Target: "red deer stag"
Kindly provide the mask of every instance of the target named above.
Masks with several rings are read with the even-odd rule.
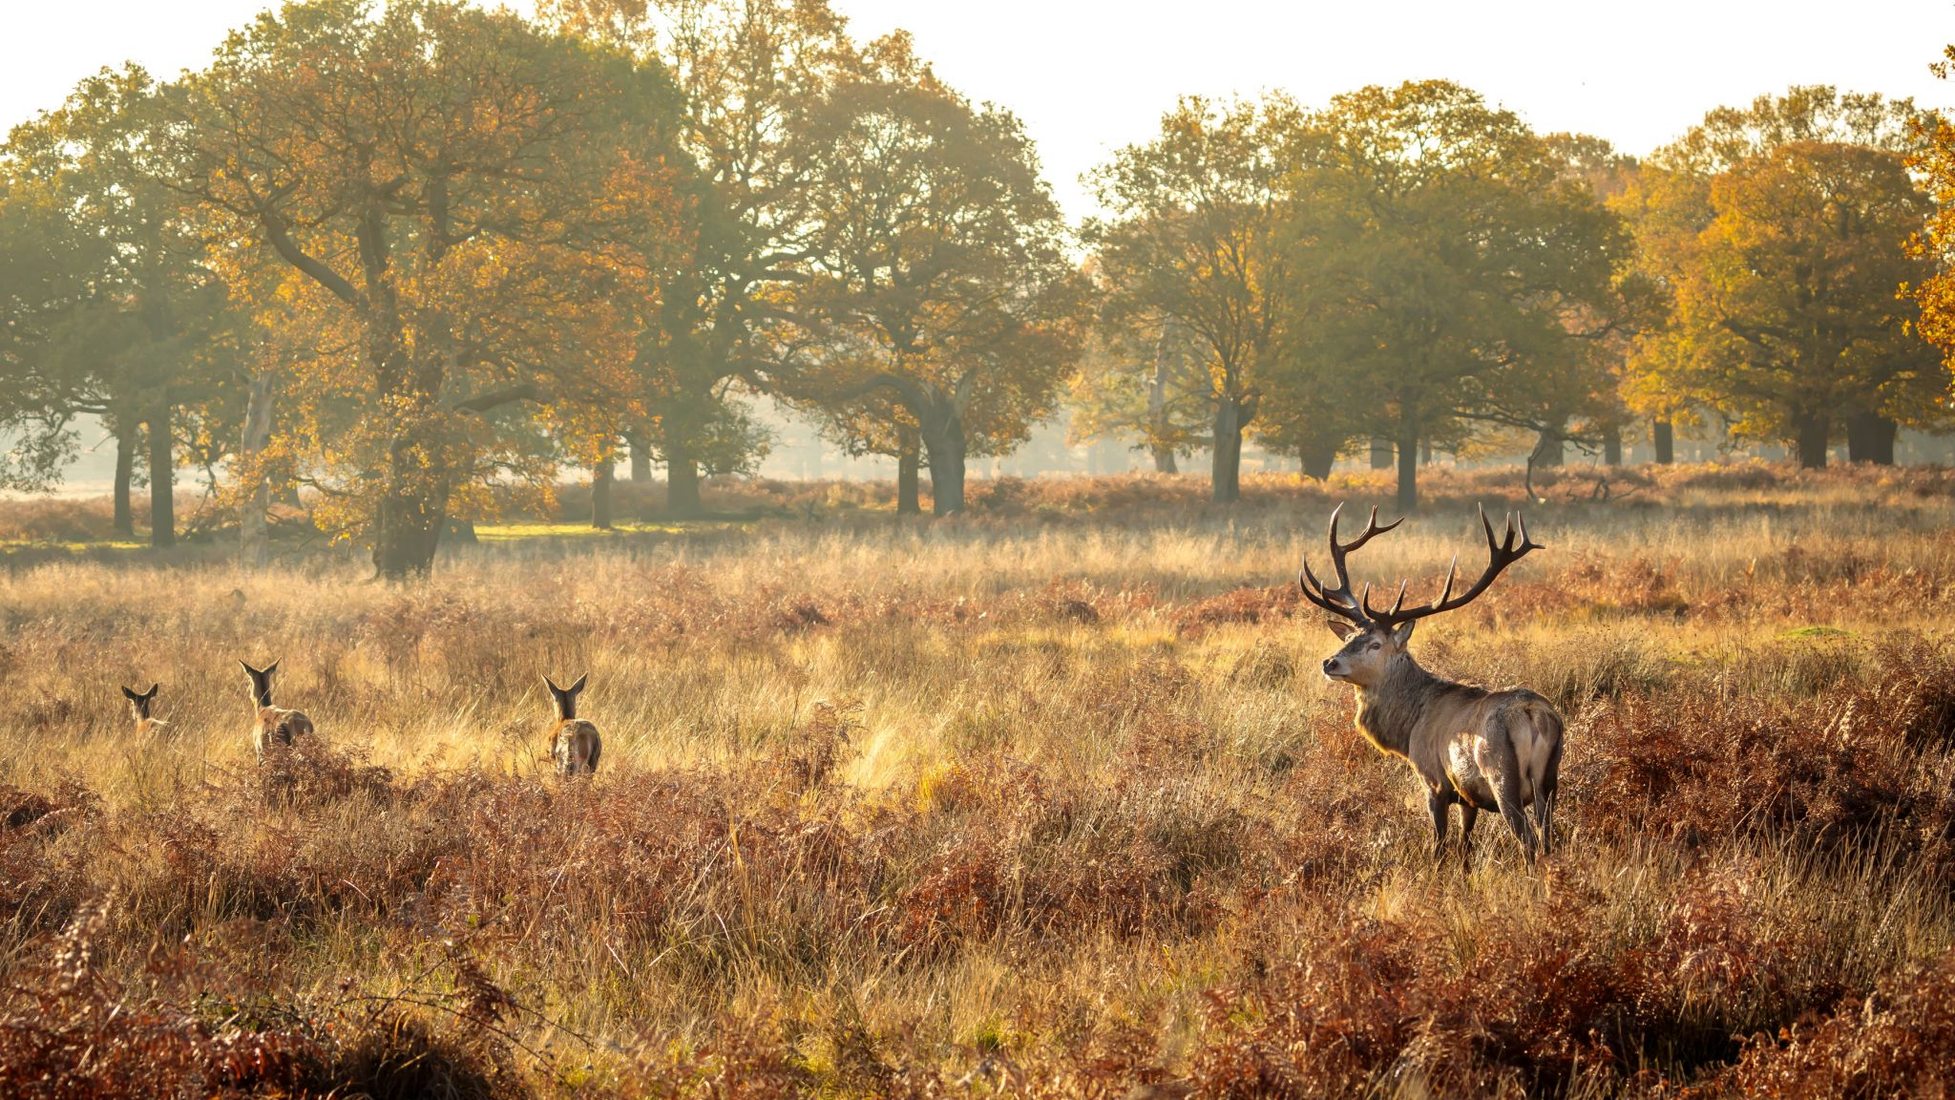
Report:
[[[1374,507],[1364,532],[1348,543],[1338,540],[1339,505],[1330,518],[1329,543],[1335,586],[1326,585],[1311,572],[1306,558],[1299,581],[1305,599],[1336,616],[1328,625],[1346,643],[1321,666],[1327,679],[1352,684],[1358,696],[1357,729],[1381,752],[1407,759],[1424,784],[1435,833],[1435,860],[1444,860],[1450,805],[1462,806],[1462,860],[1470,860],[1470,836],[1480,810],[1498,811],[1519,840],[1530,864],[1539,852],[1549,852],[1565,722],[1545,697],[1524,688],[1495,691],[1447,680],[1423,669],[1406,649],[1417,620],[1462,607],[1483,593],[1506,568],[1540,546],[1529,539],[1523,520],[1508,519],[1503,537],[1498,537],[1481,509],[1491,559],[1481,578],[1455,597],[1456,557],[1437,602],[1406,608],[1404,582],[1391,608],[1381,611],[1369,605],[1370,586],[1354,596],[1346,565],[1346,556],[1404,521],[1379,526]],[[1523,811],[1534,806],[1533,828]]]

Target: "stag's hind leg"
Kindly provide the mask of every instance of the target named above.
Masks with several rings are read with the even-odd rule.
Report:
[[[1462,868],[1467,871],[1471,871],[1472,854],[1471,835],[1479,813],[1479,808],[1470,802],[1462,801],[1462,831],[1461,852]]]
[[[1434,863],[1443,864],[1445,857],[1446,838],[1448,823],[1448,810],[1451,800],[1445,793],[1439,790],[1430,790],[1428,796],[1428,806],[1434,828]]]
[[[1518,764],[1509,750],[1509,759],[1504,761],[1495,784],[1495,798],[1499,811],[1522,846],[1525,859],[1531,865],[1537,856],[1537,841],[1532,823],[1528,820]]]
[[[1562,752],[1561,744],[1557,741],[1535,786],[1534,816],[1539,829],[1543,855],[1551,854],[1554,847],[1553,830],[1553,817],[1558,795],[1558,770]]]

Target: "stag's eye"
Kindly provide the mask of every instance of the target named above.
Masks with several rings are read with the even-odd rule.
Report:
[[[1367,648],[1370,651],[1379,651],[1382,647],[1382,642],[1372,641]]]

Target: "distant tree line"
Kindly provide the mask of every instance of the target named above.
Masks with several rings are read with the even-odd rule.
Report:
[[[163,82],[132,66],[90,77],[59,107],[12,130],[0,164],[0,487],[46,488],[80,448],[79,419],[97,417],[114,443],[116,530],[135,534],[134,490],[147,478],[151,541],[173,541],[173,470],[200,467],[238,509],[248,562],[264,559],[268,510],[305,489],[313,523],[370,548],[378,574],[395,580],[427,572],[452,525],[487,516],[514,486],[547,492],[565,461],[593,470],[594,522],[607,524],[613,464],[663,465],[673,513],[697,513],[701,475],[752,470],[770,443],[743,398],[763,394],[813,417],[838,449],[897,460],[899,511],[920,511],[925,467],[934,512],[960,511],[967,460],[1008,452],[1064,406],[1079,437],[1118,437],[1150,452],[1159,470],[1206,449],[1216,501],[1236,499],[1244,440],[1292,454],[1315,477],[1355,450],[1397,464],[1401,504],[1414,506],[1421,457],[1525,431],[1545,464],[1574,444],[1616,454],[1630,426],[1648,424],[1661,459],[1673,424],[1715,418],[1741,438],[1785,441],[1811,466],[1842,436],[1855,459],[1891,462],[1897,426],[1948,427],[1955,294],[1944,277],[1955,141],[1940,118],[1904,103],[1810,87],[1724,110],[1640,163],[1584,135],[1541,135],[1469,90],[1443,81],[1361,89],[1313,111],[1278,95],[1251,102],[1181,101],[1153,140],[1122,150],[1092,175],[1103,215],[1068,228],[1019,121],[944,84],[901,33],[861,44],[822,0],[547,0],[534,20],[441,0],[306,0],[263,15],[225,39],[206,68]]]

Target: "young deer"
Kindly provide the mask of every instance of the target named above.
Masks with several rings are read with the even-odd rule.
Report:
[[[151,710],[160,687],[159,683],[154,683],[147,691],[139,693],[126,686],[121,687],[122,692],[129,702],[134,720],[134,732],[140,737],[159,733],[166,728],[167,722],[152,717]]]
[[[251,696],[255,705],[255,723],[252,736],[254,749],[260,761],[271,745],[289,746],[297,736],[312,736],[315,727],[309,717],[300,711],[278,708],[272,704],[272,677],[279,664],[276,660],[260,670],[241,660],[240,664],[248,674],[251,684]]]
[[[1530,541],[1523,522],[1510,517],[1500,540],[1481,509],[1491,559],[1480,580],[1455,597],[1456,557],[1437,602],[1406,608],[1404,582],[1391,608],[1382,612],[1369,606],[1369,586],[1353,595],[1345,556],[1403,521],[1379,526],[1375,507],[1363,533],[1348,543],[1338,541],[1339,506],[1330,517],[1329,540],[1336,587],[1318,581],[1305,560],[1299,582],[1304,597],[1335,616],[1328,625],[1346,644],[1322,664],[1325,677],[1357,689],[1357,730],[1380,751],[1407,759],[1424,784],[1435,833],[1435,860],[1445,858],[1448,806],[1462,806],[1462,859],[1470,859],[1470,835],[1480,810],[1498,811],[1520,842],[1530,864],[1537,854],[1536,835],[1522,810],[1532,804],[1541,853],[1552,849],[1552,820],[1563,744],[1564,720],[1546,699],[1527,688],[1493,691],[1444,679],[1422,668],[1406,649],[1417,620],[1466,605],[1486,590],[1501,572],[1539,545]]]
[[[563,775],[592,774],[596,769],[601,751],[601,739],[597,727],[589,721],[577,718],[575,713],[577,697],[586,686],[587,673],[566,688],[559,687],[546,675],[545,682],[553,698],[557,721],[552,736],[552,753],[557,771]]]

